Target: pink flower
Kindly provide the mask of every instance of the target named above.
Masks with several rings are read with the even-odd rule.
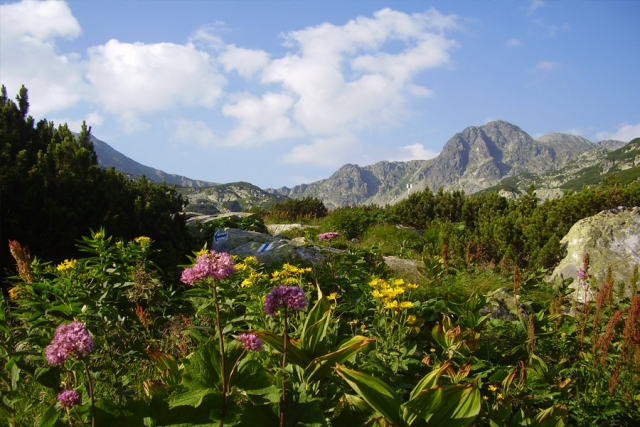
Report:
[[[47,360],[50,364],[58,366],[63,364],[68,357],[72,355],[81,359],[85,358],[94,348],[93,338],[89,334],[84,323],[75,321],[68,324],[60,325],[56,330],[52,341],[45,351]]]
[[[81,398],[79,394],[73,390],[65,390],[59,394],[56,399],[59,401],[61,406],[65,408],[72,408],[81,404]]]
[[[340,234],[336,232],[326,232],[321,234],[320,234],[317,236],[319,240],[331,240],[336,238],[340,236]]]
[[[221,280],[236,272],[233,262],[229,254],[224,252],[217,253],[213,249],[209,252],[201,255],[196,258],[196,262],[194,266],[184,270],[181,277],[181,281],[186,284],[191,284],[196,281],[210,277],[217,280]]]
[[[255,352],[260,351],[263,345],[262,341],[254,334],[248,333],[241,333],[237,339],[242,345],[245,350]]]
[[[266,314],[273,316],[275,315],[279,308],[284,307],[298,311],[304,309],[308,304],[304,290],[297,286],[290,286],[282,285],[274,287],[267,295],[264,306],[264,310]]]

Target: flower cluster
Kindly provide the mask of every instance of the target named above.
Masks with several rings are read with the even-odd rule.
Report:
[[[396,279],[389,281],[381,279],[373,279],[368,285],[373,288],[372,295],[375,298],[381,301],[384,309],[391,310],[408,309],[413,307],[413,303],[406,301],[399,301],[397,297],[403,294],[408,290],[415,289],[419,286],[412,284],[405,284],[404,279]]]
[[[326,232],[321,234],[320,234],[317,236],[319,240],[331,240],[336,238],[340,236],[340,234],[336,232]]]
[[[233,274],[236,270],[229,254],[224,252],[217,253],[213,249],[212,251],[198,255],[194,266],[184,270],[181,277],[181,281],[186,284],[191,284],[198,280],[209,278],[213,278],[217,280],[221,280]]]
[[[263,345],[262,341],[254,334],[250,333],[241,333],[237,339],[242,345],[245,350],[249,351],[256,352],[261,350]]]
[[[70,271],[76,268],[78,264],[78,260],[68,260],[66,259],[56,267],[58,272],[65,272]]]
[[[134,242],[142,246],[143,247],[148,247],[151,243],[151,238],[150,238],[146,236],[139,236],[134,239]]]
[[[72,390],[65,390],[58,394],[56,398],[60,403],[62,407],[70,409],[76,406],[81,405],[81,397],[76,391]]]
[[[73,355],[80,359],[84,358],[93,351],[94,345],[93,339],[88,332],[85,325],[81,322],[75,321],[68,324],[61,325],[56,329],[53,340],[46,348],[46,358],[49,363],[57,366],[62,365],[69,356]]]
[[[299,284],[301,279],[304,274],[312,271],[312,268],[308,267],[304,268],[297,267],[291,264],[285,263],[282,268],[282,270],[272,272],[271,277],[272,275],[271,281],[277,283],[285,285],[295,285]]]
[[[308,303],[304,290],[297,286],[289,286],[281,285],[273,288],[266,297],[264,307],[266,314],[273,316],[277,313],[278,309],[282,307],[299,311],[305,308]]]

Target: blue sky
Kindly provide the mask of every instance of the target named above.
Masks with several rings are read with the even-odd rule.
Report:
[[[84,119],[92,126],[94,135],[140,163],[191,178],[217,182],[247,181],[264,188],[296,185],[326,178],[345,163],[368,165],[383,160],[427,159],[435,156],[451,136],[467,127],[498,119],[509,121],[535,137],[550,132],[573,133],[595,142],[608,138],[628,141],[640,135],[640,25],[640,1],[557,0],[553,1],[480,0],[434,1],[389,0],[113,1],[50,1],[0,2],[0,81],[13,97],[23,83],[29,90],[32,116],[69,124],[74,131]]]

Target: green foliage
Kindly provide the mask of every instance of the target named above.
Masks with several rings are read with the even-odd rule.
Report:
[[[271,220],[284,221],[290,222],[304,220],[319,219],[325,217],[328,211],[323,202],[316,198],[308,197],[300,199],[289,199],[282,203],[279,203],[271,207],[267,212],[265,216]]]
[[[131,181],[113,170],[105,171],[100,168],[90,138],[90,129],[85,124],[77,137],[64,124],[55,128],[52,122],[42,120],[36,123],[28,113],[28,92],[23,86],[15,102],[9,100],[3,85],[0,96],[0,219],[2,226],[0,257],[2,266],[10,265],[10,257],[6,243],[9,239],[18,241],[40,256],[58,262],[78,255],[74,242],[93,230],[103,227],[112,235],[128,240],[143,235],[151,237],[162,251],[155,253],[154,258],[167,274],[171,274],[176,260],[190,249],[190,242],[181,213],[184,203],[175,190],[163,185],[156,185],[145,179]],[[4,267],[0,273],[4,277]]]
[[[394,215],[384,209],[374,205],[368,205],[364,206],[358,206],[352,207],[348,206],[334,209],[323,222],[322,230],[338,232],[347,239],[360,238],[371,225],[395,221]]]

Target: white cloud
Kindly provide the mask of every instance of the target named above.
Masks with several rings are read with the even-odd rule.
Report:
[[[97,127],[101,126],[104,122],[103,116],[96,112],[92,112],[87,115],[84,119],[75,120],[67,119],[59,119],[55,118],[51,119],[56,125],[66,123],[70,130],[74,132],[81,132],[82,121],[86,122],[86,125],[90,127]]]
[[[119,118],[119,122],[125,133],[131,134],[144,131],[150,128],[151,125],[141,120],[135,112],[131,111],[125,111],[120,114]]]
[[[608,139],[621,141],[628,142],[636,138],[640,137],[640,124],[633,125],[625,124],[621,124],[616,131],[612,132],[600,132],[595,135],[600,140],[608,140]]]
[[[534,13],[537,9],[545,5],[545,2],[541,0],[532,0],[529,6],[528,13],[530,14]]]
[[[288,95],[268,92],[259,98],[249,94],[238,95],[234,103],[228,104],[223,107],[223,114],[228,117],[234,117],[238,122],[238,126],[227,134],[226,144],[234,146],[243,145],[253,145],[268,141],[283,139],[302,135],[287,115],[294,103],[294,98]]]
[[[239,48],[234,45],[229,45],[224,52],[219,55],[218,59],[222,64],[227,72],[234,70],[244,77],[249,78],[262,69],[269,63],[269,55],[265,52],[261,50],[256,50]]]
[[[362,150],[362,145],[358,138],[352,134],[342,134],[336,136],[315,139],[312,144],[297,146],[281,160],[285,163],[302,164],[310,164],[324,167],[335,168],[345,164]]]
[[[555,71],[559,69],[561,65],[559,62],[547,61],[540,61],[536,64],[535,69],[537,71],[546,72],[550,72]]]
[[[217,71],[206,52],[196,50],[193,45],[181,45],[170,43],[147,44],[139,43],[122,43],[117,40],[110,40],[106,44],[93,47],[88,50],[89,57],[86,77],[92,84],[99,101],[106,109],[112,112],[126,111],[137,112],[151,112],[185,105],[194,106],[213,107],[220,96],[226,81]]]
[[[507,47],[514,47],[521,46],[522,44],[520,40],[511,38],[513,39],[506,40],[505,45]]]
[[[57,37],[72,39],[80,35],[81,29],[66,3],[57,1],[24,1],[20,3],[0,5],[0,50],[2,54],[0,69],[3,84],[11,91],[17,92],[20,86],[24,84],[29,90],[31,114],[38,119],[54,111],[69,107],[78,101],[86,87],[81,77],[81,68],[76,54],[60,55],[53,41]]]
[[[405,113],[406,96],[431,96],[430,89],[415,85],[412,79],[417,74],[425,70],[446,65],[450,62],[450,51],[457,46],[456,42],[445,37],[443,31],[457,27],[457,18],[453,15],[444,16],[434,9],[412,15],[383,8],[371,17],[359,17],[341,26],[326,23],[284,35],[286,45],[299,50],[271,61],[262,74],[263,83],[279,83],[284,91],[297,98],[292,108],[292,116],[310,135],[325,136],[335,135],[382,123],[392,123]],[[391,41],[398,41],[404,45],[404,49],[393,54],[384,51],[384,44]]]
[[[416,143],[411,145],[404,146],[400,149],[400,153],[393,160],[403,161],[416,160],[427,160],[436,157],[439,153],[431,150],[425,149],[423,144]]]
[[[172,127],[173,133],[172,131],[171,140],[182,143],[196,143],[200,145],[213,145],[218,143],[219,138],[215,133],[204,121],[198,120],[178,119]]]

